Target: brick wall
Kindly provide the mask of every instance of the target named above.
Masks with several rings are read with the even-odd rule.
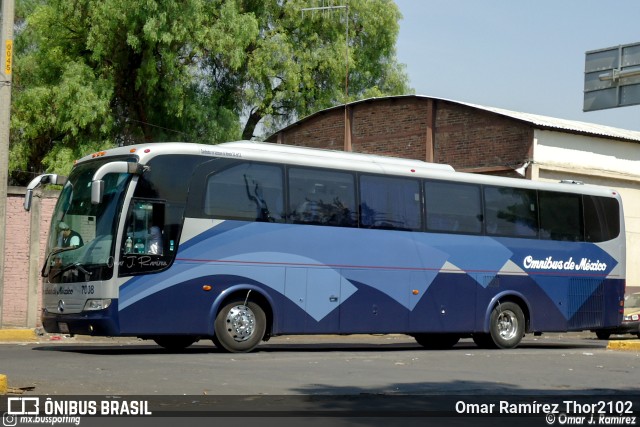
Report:
[[[441,100],[434,100],[435,116],[433,124],[434,161],[451,165],[458,170],[477,170],[487,173],[516,176],[510,169],[516,168],[529,158],[534,129],[529,124],[496,114],[459,104]],[[370,100],[349,105],[351,121],[352,151],[423,160],[427,159],[428,107],[430,98],[413,96]],[[268,141],[294,145],[342,150],[344,146],[344,109],[336,108],[316,114],[280,132],[280,136],[274,136]]]
[[[291,127],[287,132],[282,134],[283,138],[281,142],[285,144],[316,148],[325,148],[338,150],[342,150],[344,146],[344,109],[335,109],[329,111],[317,114],[315,120],[307,120],[302,122],[298,125]]]
[[[415,98],[391,99],[353,105],[352,118],[352,151],[359,152],[405,158],[410,158],[424,160],[426,155],[427,109],[427,101]]]
[[[4,289],[3,300],[2,327],[27,327],[27,302],[29,274],[29,253],[30,219],[31,213],[24,210],[23,206],[25,189],[21,188],[9,187],[7,203],[7,226],[5,253]],[[38,267],[44,262],[44,253],[51,216],[56,202],[57,192],[47,192],[43,193],[41,199],[39,245],[39,254]],[[38,286],[38,326],[39,324],[39,312],[41,305],[41,286]],[[38,276],[38,284],[42,283]]]
[[[457,104],[439,100],[436,112],[436,131],[434,157],[435,162],[451,164],[455,169],[466,169],[510,167],[514,168],[520,166],[524,160],[530,158],[530,151],[533,138],[533,128],[528,124],[496,114]]]

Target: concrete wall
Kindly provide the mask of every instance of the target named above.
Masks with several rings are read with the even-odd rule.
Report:
[[[7,228],[5,254],[4,290],[3,294],[2,327],[34,327],[40,325],[41,287],[40,269],[44,261],[44,253],[51,216],[58,196],[58,192],[36,192],[31,212],[24,211],[23,205],[25,188],[9,187],[7,205]],[[38,246],[31,248],[30,243],[32,237],[38,239]]]

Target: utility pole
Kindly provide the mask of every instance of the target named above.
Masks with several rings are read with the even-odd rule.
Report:
[[[2,328],[3,320],[5,258],[6,254],[6,226],[8,187],[8,169],[11,99],[11,87],[13,59],[13,38],[14,16],[14,0],[2,0],[1,46],[0,71],[0,328]]]
[[[338,9],[345,9],[345,61],[346,71],[345,78],[344,125],[345,129],[344,140],[344,151],[352,151],[351,138],[351,126],[348,108],[348,98],[349,90],[348,88],[349,76],[349,9],[348,0],[346,0],[346,5],[312,7],[301,9],[302,13],[306,11],[326,11]]]

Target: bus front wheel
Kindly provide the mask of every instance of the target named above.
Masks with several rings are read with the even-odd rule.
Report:
[[[261,341],[264,336],[266,329],[266,316],[264,311],[259,304],[253,301],[241,301],[237,300],[227,304],[221,309],[216,317],[214,325],[214,332],[213,343],[221,350],[234,353],[249,352],[255,349]]]
[[[482,348],[493,348],[508,349],[515,348],[521,341],[525,332],[525,318],[522,310],[518,304],[511,302],[506,302],[497,304],[492,311],[490,317],[490,334],[474,334],[473,338],[475,343]]]

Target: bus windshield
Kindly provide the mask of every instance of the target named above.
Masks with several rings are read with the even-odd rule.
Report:
[[[95,205],[91,203],[91,181],[96,170],[106,163],[106,159],[84,163],[75,167],[62,191],[53,213],[46,250],[46,259],[42,274],[49,283],[60,283],[83,282],[109,279],[113,276],[114,246],[118,221],[125,189],[130,179],[131,174],[109,174],[104,179],[104,198],[102,203]]]

